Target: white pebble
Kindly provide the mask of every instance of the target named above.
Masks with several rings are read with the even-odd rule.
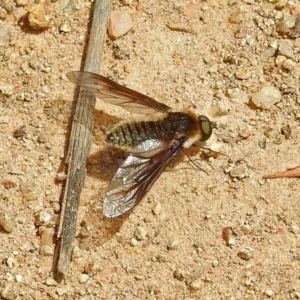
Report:
[[[161,203],[159,202],[157,202],[154,207],[153,210],[153,212],[156,216],[160,214],[162,209]]]
[[[279,44],[278,50],[279,54],[280,54],[289,58],[292,58],[294,53],[294,51],[292,47],[290,45],[283,41],[280,41]]]
[[[294,69],[296,65],[296,64],[293,60],[289,59],[287,59],[283,62],[282,66],[285,70],[290,71]]]
[[[12,95],[14,90],[14,87],[11,85],[0,84],[0,92],[5,95],[8,96]]]
[[[291,232],[295,234],[297,234],[299,231],[299,226],[297,224],[293,224],[289,227],[288,231],[289,229],[289,232]]]
[[[178,248],[179,244],[179,241],[177,240],[173,240],[169,242],[167,246],[168,251],[169,250],[172,250]]]
[[[57,283],[52,277],[48,277],[46,280],[46,285],[49,286],[56,286],[57,284]]]
[[[6,232],[11,233],[14,229],[16,225],[15,222],[14,218],[11,214],[7,212],[4,212],[0,214],[0,227],[2,227]]]
[[[20,282],[19,283],[23,281],[23,276],[19,274],[18,274],[15,276],[16,282]]]
[[[39,212],[37,220],[37,224],[40,225],[44,225],[49,224],[52,218],[52,216],[49,212],[44,210],[44,211]]]
[[[87,274],[80,274],[78,279],[80,283],[86,283],[88,281],[89,277],[89,275]]]
[[[276,49],[272,47],[269,47],[260,54],[260,57],[262,61],[267,61],[267,60],[275,55]]]
[[[145,240],[147,235],[147,234],[146,230],[142,227],[141,226],[137,226],[136,230],[135,231],[135,237],[139,240]]]
[[[40,254],[44,256],[52,256],[54,252],[53,247],[48,245],[44,245],[40,247]]]
[[[265,295],[269,297],[272,297],[273,295],[273,291],[271,289],[267,289],[266,291],[265,289]]]
[[[203,283],[201,279],[202,278],[197,278],[199,279],[194,280],[190,285],[191,288],[195,290],[198,290],[202,287]]]
[[[8,266],[10,269],[14,267],[19,265],[19,264],[18,260],[14,257],[8,257],[7,260],[7,262],[6,262]]]
[[[69,22],[65,22],[61,24],[59,28],[59,31],[65,33],[67,33],[71,31],[71,27]]]
[[[236,242],[235,238],[231,238],[233,237],[229,238],[227,243],[229,246],[233,246],[237,243]]]
[[[130,242],[131,246],[136,247],[138,245],[138,241],[134,238],[132,238]]]
[[[263,88],[252,95],[251,99],[253,103],[254,104],[258,107],[262,108],[263,109],[268,109],[272,107],[275,103],[280,102],[281,98],[281,92],[276,88],[272,86],[266,86],[268,87],[263,87]]]

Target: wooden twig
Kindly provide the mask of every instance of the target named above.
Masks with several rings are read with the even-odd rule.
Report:
[[[76,230],[77,213],[78,209],[81,190],[82,189],[86,173],[86,163],[89,155],[93,129],[94,121],[95,97],[85,90],[80,89],[73,119],[66,162],[68,165],[68,170],[62,206],[61,217],[58,233],[58,237],[55,251],[54,264],[55,275],[57,280],[61,281],[67,273],[70,261]],[[96,0],[95,2],[92,22],[84,66],[84,70],[96,73],[99,73],[100,69],[102,51],[106,35],[107,25],[111,4],[111,0]]]
[[[283,178],[300,177],[300,166],[297,166],[297,167],[283,171],[280,172],[280,171],[273,174],[268,175],[264,175],[263,178],[266,179]]]

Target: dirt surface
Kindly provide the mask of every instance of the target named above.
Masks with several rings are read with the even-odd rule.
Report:
[[[132,119],[132,115],[121,109],[98,100],[95,116],[95,133],[78,218],[78,234],[69,273],[64,282],[58,283],[52,279],[53,241],[57,228],[65,167],[63,159],[68,140],[68,129],[75,86],[66,79],[66,72],[80,69],[84,46],[87,38],[91,3],[87,1],[42,3],[38,8],[30,2],[2,0],[0,15],[1,74],[0,81],[0,228],[0,298],[5,299],[281,299],[300,299],[300,257],[299,202],[300,186],[298,178],[265,180],[261,176],[299,165],[300,110],[299,105],[300,41],[294,21],[300,11],[299,1],[240,1],[220,0],[201,2],[191,8],[186,1],[135,1],[114,2],[113,9],[130,14],[134,24],[133,30],[116,40],[106,40],[101,74],[133,89],[146,94],[176,109],[189,108],[207,116],[217,124],[213,136],[205,145],[225,154],[209,157],[206,150],[193,151],[192,156],[203,170],[196,169],[184,156],[177,159],[160,177],[136,208],[125,216],[110,220],[102,217],[102,200],[111,178],[125,154],[105,145],[105,129],[124,118]],[[274,86],[280,93],[281,99],[268,107],[258,108],[250,102],[251,95],[266,86]],[[29,23],[26,13],[33,10],[39,21]],[[266,49],[272,54],[265,59]]]

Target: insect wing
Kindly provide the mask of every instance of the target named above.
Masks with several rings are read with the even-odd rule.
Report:
[[[151,114],[159,112],[166,112],[171,108],[166,105],[159,102],[147,96],[123,86],[116,83],[107,78],[97,74],[89,72],[76,71],[67,73],[67,76],[69,80],[85,89],[99,98],[109,103],[120,106],[126,110],[133,113],[140,114]]]
[[[170,142],[154,139],[150,139],[143,142],[134,148],[132,152],[119,168],[114,176],[104,199],[103,206],[103,214],[107,217],[116,217],[132,209],[141,199],[159,176],[169,164],[172,159],[178,152],[181,149],[184,142],[183,140],[173,140]]]

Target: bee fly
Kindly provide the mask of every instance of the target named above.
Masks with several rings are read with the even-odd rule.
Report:
[[[180,112],[173,112],[169,106],[158,102],[147,96],[120,85],[100,75],[88,72],[79,72],[69,72],[67,75],[68,79],[91,93],[95,96],[109,103],[119,106],[132,113],[148,115],[158,113],[157,119],[146,119],[138,122],[124,123],[116,126],[107,136],[107,142],[117,146],[128,146],[132,148],[131,153],[119,168],[113,178],[111,182],[103,202],[103,214],[107,217],[116,217],[121,215],[133,208],[142,198],[156,180],[182,148],[187,148],[197,141],[205,141],[209,139],[212,133],[212,125],[210,121],[207,117],[202,115],[198,116],[194,113],[188,110]]]

